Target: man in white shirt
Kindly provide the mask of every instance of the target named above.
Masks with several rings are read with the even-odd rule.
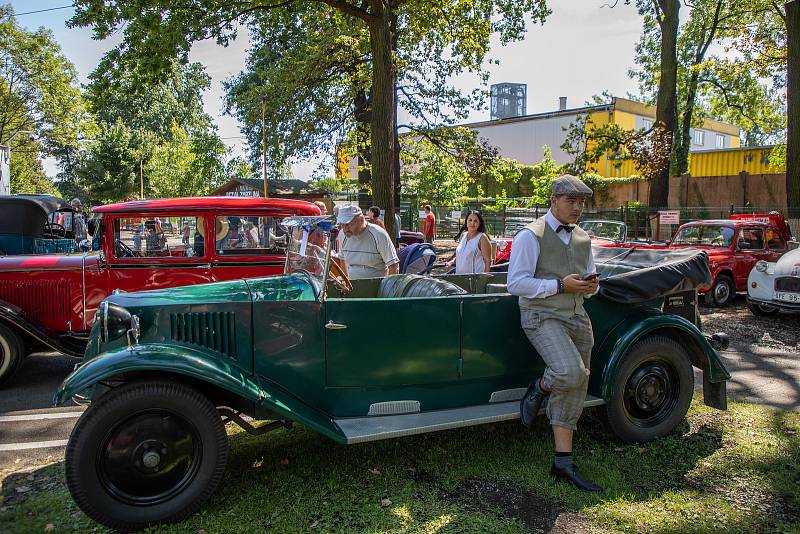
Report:
[[[585,491],[601,491],[600,487],[580,474],[572,463],[572,440],[587,392],[591,353],[594,342],[591,323],[583,307],[583,300],[595,294],[599,288],[588,234],[575,224],[582,213],[586,199],[592,195],[592,190],[575,176],[563,175],[552,182],[551,208],[545,216],[533,222],[515,236],[509,266],[507,282],[509,292],[519,296],[521,324],[531,343],[547,366],[542,376],[534,378],[521,403],[521,418],[524,426],[530,426],[544,400],[548,398],[546,411],[553,432],[555,456],[550,472],[556,479],[566,481]]]
[[[344,235],[341,239],[341,245],[339,255],[344,261],[346,265],[346,274],[352,279],[384,277],[391,274],[399,274],[399,259],[390,237],[384,229],[376,225],[367,222],[359,206],[343,206],[338,212],[337,223],[341,225]]]

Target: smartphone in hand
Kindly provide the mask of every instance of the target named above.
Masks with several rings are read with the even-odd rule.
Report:
[[[588,273],[579,278],[583,281],[593,281],[597,279],[598,277],[598,273],[594,272],[592,273]]]

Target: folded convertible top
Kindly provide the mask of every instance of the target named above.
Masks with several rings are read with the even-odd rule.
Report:
[[[593,256],[601,279],[599,295],[611,301],[623,303],[640,303],[680,292],[694,290],[702,286],[710,284],[712,280],[706,252],[694,250],[642,249],[626,249],[606,247],[593,247]]]

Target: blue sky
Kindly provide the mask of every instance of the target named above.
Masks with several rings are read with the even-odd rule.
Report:
[[[636,91],[636,86],[627,76],[628,69],[633,67],[634,47],[641,29],[641,19],[633,7],[620,4],[611,10],[604,0],[550,0],[553,13],[543,26],[530,26],[525,40],[505,47],[494,44],[492,54],[501,64],[489,66],[490,83],[509,82],[526,83],[528,92],[527,113],[547,112],[557,108],[559,96],[567,96],[569,108],[581,105],[593,95],[606,90],[620,96]],[[222,81],[242,70],[248,44],[246,34],[224,49],[211,42],[196,43],[190,58],[203,64],[212,78],[212,86],[204,96],[205,109],[216,121],[220,135],[233,153],[243,155],[246,149],[236,119],[222,115]],[[32,29],[42,26],[50,29],[68,59],[74,63],[83,84],[101,57],[116,43],[92,40],[90,29],[69,29],[64,23],[73,15],[73,8],[17,16],[19,24]],[[20,13],[67,6],[70,0],[11,0],[15,12]],[[294,162],[292,166],[294,176],[305,180],[317,166],[318,162]],[[475,77],[465,75],[454,80],[454,84],[468,91],[478,83]],[[488,109],[471,112],[469,121],[487,120],[489,116]],[[47,174],[54,175],[57,170],[53,162],[46,162]]]

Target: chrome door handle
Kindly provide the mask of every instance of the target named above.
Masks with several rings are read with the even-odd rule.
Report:
[[[330,320],[325,324],[325,328],[331,330],[342,330],[347,328],[347,325],[338,323],[335,323],[331,320]]]

